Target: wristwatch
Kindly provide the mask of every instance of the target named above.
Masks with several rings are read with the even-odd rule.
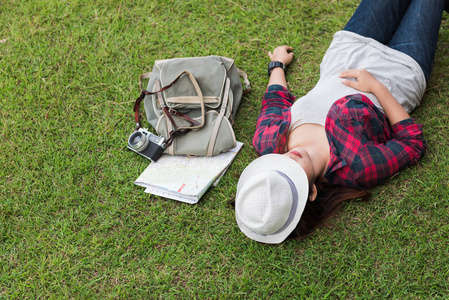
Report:
[[[285,74],[286,71],[286,68],[284,64],[282,62],[276,61],[271,61],[268,65],[268,76],[270,76],[273,69],[279,67],[283,69]]]

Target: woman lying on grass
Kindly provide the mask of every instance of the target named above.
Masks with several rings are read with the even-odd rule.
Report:
[[[444,0],[363,0],[343,30],[336,33],[320,67],[320,80],[309,93],[295,102],[295,98],[287,89],[285,69],[293,59],[293,48],[286,46],[277,47],[269,56],[271,60],[269,67],[270,80],[264,97],[253,141],[254,147],[262,156],[251,163],[243,172],[238,183],[235,210],[238,225],[245,235],[257,241],[267,243],[280,243],[288,238],[305,236],[318,224],[332,213],[343,200],[369,197],[368,188],[381,184],[406,167],[417,163],[427,148],[421,127],[408,114],[420,104],[433,64],[443,9],[449,7]]]

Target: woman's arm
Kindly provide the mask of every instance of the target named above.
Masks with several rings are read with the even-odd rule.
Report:
[[[283,153],[283,149],[286,143],[286,139],[290,123],[290,114],[289,109],[292,105],[295,99],[295,98],[283,85],[273,84],[267,88],[267,89],[262,100],[262,106],[257,121],[256,128],[253,139],[253,145],[257,152],[262,155],[270,153]]]
[[[293,58],[293,52],[291,52],[293,48],[285,45],[284,46],[280,46],[274,49],[273,52],[269,51],[268,54],[272,62],[273,61],[277,61],[282,62],[286,67],[290,64]],[[287,88],[285,73],[282,68],[274,68],[271,73],[269,81],[268,86],[273,85],[280,85]]]
[[[336,101],[329,111],[326,123],[326,132],[330,140],[331,150],[335,155],[333,161],[328,165],[332,175],[328,174],[333,184],[339,184],[352,187],[365,188],[376,186],[384,182],[408,166],[416,164],[426,151],[427,145],[423,136],[422,125],[415,123],[412,118],[408,118],[391,125],[387,123],[386,117],[365,95],[350,95]],[[344,158],[345,165],[341,165]]]
[[[352,81],[347,79],[343,80],[342,83],[363,92],[371,93],[375,95],[379,101],[383,108],[385,113],[388,118],[391,125],[395,124],[403,120],[410,118],[410,116],[405,110],[392,95],[385,85],[384,85],[378,80],[370,73],[363,69],[358,70],[351,70],[343,71],[340,76],[342,78],[355,78],[357,81]]]
[[[286,142],[286,138],[290,122],[290,114],[288,110],[295,100],[295,96],[291,95],[287,88],[285,73],[282,68],[274,68],[271,73],[268,86],[263,98],[260,113],[258,117],[255,133],[253,139],[253,146],[259,154],[278,153],[282,152],[283,147]],[[272,51],[267,52],[271,60],[281,62],[286,66],[290,64],[293,58],[293,48],[285,45],[276,48]]]

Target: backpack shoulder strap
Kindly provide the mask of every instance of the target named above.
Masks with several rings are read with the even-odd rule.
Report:
[[[249,81],[248,78],[247,74],[243,71],[237,68],[237,70],[240,76],[241,77],[243,78],[245,86],[245,89],[243,90],[243,94],[245,94],[251,91],[251,89],[252,89]]]

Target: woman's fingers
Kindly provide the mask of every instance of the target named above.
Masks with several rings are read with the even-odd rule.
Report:
[[[357,86],[358,76],[359,70],[354,69],[350,69],[350,70],[343,71],[339,76],[341,78],[353,78],[356,80],[343,79],[342,82],[344,85],[357,89],[358,85]]]
[[[291,52],[293,49],[292,47],[285,45],[281,46],[277,46],[273,51],[274,52],[268,51],[268,55],[272,61],[277,60],[275,61],[280,61],[286,65],[290,64],[293,58],[294,54],[295,53]]]
[[[354,88],[363,92],[372,92],[379,84],[379,82],[371,73],[364,69],[357,69],[355,70],[348,70],[341,72],[339,78],[347,78],[342,80],[342,83],[346,85]],[[356,79],[351,81],[351,78]]]
[[[347,77],[356,78],[360,75],[361,71],[365,71],[364,70],[354,69],[350,69],[342,72],[341,73],[339,76],[341,78]]]
[[[356,81],[352,81],[347,79],[343,79],[342,81],[342,85],[343,84],[350,87],[357,89],[357,83]]]

